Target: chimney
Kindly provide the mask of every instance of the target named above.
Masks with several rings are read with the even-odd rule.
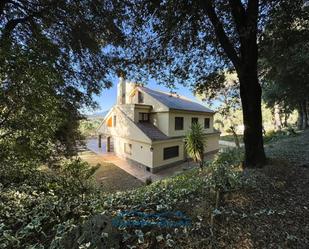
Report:
[[[126,86],[125,75],[123,71],[121,71],[118,73],[119,77],[119,81],[117,87],[117,103],[118,105],[125,104],[126,94]]]
[[[130,97],[131,92],[135,89],[136,85],[136,84],[137,83],[133,82],[126,81],[126,101],[125,99],[126,104],[130,104],[132,102],[131,95]]]

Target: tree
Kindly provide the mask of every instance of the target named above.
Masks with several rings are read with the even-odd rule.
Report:
[[[70,156],[76,152],[77,140],[81,139],[78,130],[78,123],[82,117],[80,110],[86,107],[95,107],[95,103],[92,98],[93,94],[98,94],[102,88],[108,88],[111,84],[110,74],[114,73],[117,69],[114,58],[109,57],[105,47],[112,45],[120,45],[123,40],[121,31],[117,22],[121,20],[121,13],[117,7],[117,1],[106,1],[102,2],[97,0],[76,1],[54,0],[32,0],[28,1],[20,0],[2,0],[0,6],[0,147],[1,159],[9,159],[15,162],[32,161],[45,162],[49,160],[53,161],[57,156]]]
[[[203,166],[204,154],[204,137],[203,130],[200,124],[198,123],[193,123],[189,132],[186,136],[185,139],[185,148],[188,154],[193,160],[195,162],[199,163],[200,168],[204,167]]]
[[[267,103],[271,106],[277,105],[286,114],[297,108],[299,114],[299,128],[305,128],[309,126],[308,113],[308,100],[309,86],[308,82],[309,62],[309,48],[308,44],[309,34],[309,12],[302,8],[303,4],[303,0],[291,1],[281,1],[281,3],[269,13],[269,18],[265,27],[265,31],[261,40],[261,57],[260,62],[263,80],[264,98]]]
[[[216,92],[216,97],[213,98],[219,104],[216,109],[217,112],[224,121],[224,124],[228,124],[228,129],[233,135],[236,147],[240,149],[240,145],[237,133],[236,132],[236,126],[240,124],[239,116],[237,116],[237,112],[241,107],[238,86],[237,88],[238,82],[237,76],[235,72],[233,73],[226,72],[222,74],[222,79],[224,82],[224,87]],[[206,92],[205,95],[205,101],[210,94]],[[219,123],[223,120],[215,120]],[[214,101],[210,101],[211,103]]]
[[[243,112],[245,152],[245,166],[250,167],[257,167],[263,165],[266,159],[264,151],[262,133],[261,96],[261,87],[259,83],[257,70],[258,52],[257,38],[258,34],[258,23],[262,24],[271,6],[276,1],[266,1],[252,0],[242,1],[238,0],[222,1],[218,0],[184,1],[177,0],[163,1],[140,1],[126,3],[127,18],[125,23],[127,39],[127,49],[123,51],[123,66],[132,71],[131,77],[138,78],[147,78],[147,74],[161,82],[166,82],[170,87],[174,87],[176,82],[191,86],[194,90],[198,85],[199,89],[215,91],[223,85],[211,80],[226,70],[235,70],[239,80],[239,88]]]

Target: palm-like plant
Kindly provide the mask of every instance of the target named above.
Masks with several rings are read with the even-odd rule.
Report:
[[[186,136],[185,139],[185,148],[188,154],[193,160],[195,162],[199,163],[200,168],[204,167],[203,166],[204,152],[204,140],[205,140],[202,127],[199,123],[193,123],[190,130]]]

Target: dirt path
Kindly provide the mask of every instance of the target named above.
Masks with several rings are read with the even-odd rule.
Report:
[[[101,167],[97,170],[95,174],[95,178],[99,185],[102,187],[103,191],[109,192],[122,191],[131,189],[145,185],[141,181],[126,172],[113,164],[104,162],[101,157],[93,152],[89,151],[85,151],[80,153],[81,158],[89,163],[94,166],[100,163]]]

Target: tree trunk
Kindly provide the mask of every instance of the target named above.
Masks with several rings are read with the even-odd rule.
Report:
[[[297,111],[298,109],[298,116],[297,125],[299,130],[303,129],[303,122],[304,118],[303,114],[302,105],[300,102],[298,105]]]
[[[307,105],[307,101],[305,101],[307,100],[303,101],[302,105],[303,115],[303,129],[305,129],[309,127],[308,122],[308,114]]]
[[[279,105],[277,104],[275,104],[274,107],[274,130],[276,131],[281,130],[282,126],[281,120],[280,113]]]
[[[289,114],[288,113],[284,113],[284,122],[283,123],[285,128],[289,127],[288,126],[288,122]]]
[[[242,105],[244,126],[245,159],[244,166],[247,167],[262,167],[266,162],[266,158],[263,145],[262,124],[261,99],[261,87],[258,81],[257,71],[254,67],[250,69],[247,64],[244,70],[238,73],[240,85],[240,93]]]

